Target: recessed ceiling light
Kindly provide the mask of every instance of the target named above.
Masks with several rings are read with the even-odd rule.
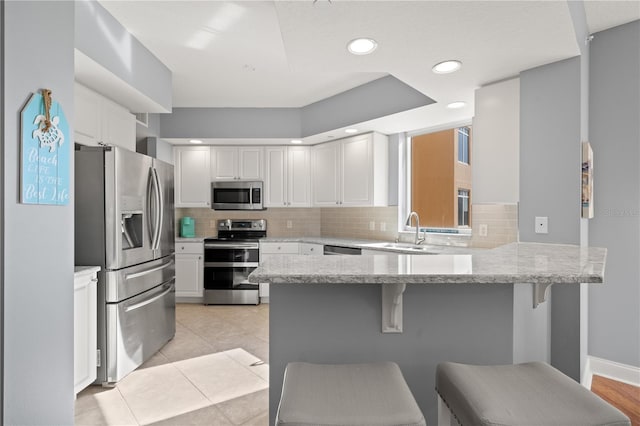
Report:
[[[451,73],[456,71],[460,69],[462,64],[459,60],[448,60],[439,63],[433,66],[432,70],[434,73],[441,74]]]
[[[201,140],[196,139],[193,139],[189,140],[190,143],[195,144],[201,144],[204,142]]]
[[[452,102],[447,105],[447,108],[452,109],[457,109],[462,108],[467,104],[463,101],[454,101],[456,102]]]
[[[377,47],[377,43],[375,40],[368,38],[358,38],[351,41],[347,44],[348,51],[353,54],[358,55],[365,55],[370,53],[374,51]]]
[[[289,141],[293,144],[301,144],[302,142],[302,140],[299,140],[296,139]]]
[[[359,132],[358,131],[358,130],[354,128],[347,128],[349,129],[345,129],[345,133],[351,134]]]

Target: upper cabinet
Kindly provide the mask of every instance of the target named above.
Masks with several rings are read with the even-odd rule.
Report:
[[[180,146],[174,148],[175,184],[175,207],[210,207],[210,148],[206,146],[192,147],[194,146]]]
[[[212,180],[262,180],[263,176],[262,170],[263,156],[264,149],[261,147],[240,147],[216,146],[211,148],[211,176]]]
[[[311,174],[310,165],[311,151],[310,147],[288,147],[279,146],[265,148],[265,207],[311,207]]]
[[[86,145],[97,145],[102,144],[119,146],[135,152],[136,140],[136,128],[135,115],[131,114],[127,109],[80,84],[76,83],[74,92],[75,108],[74,137],[75,142]]]
[[[314,206],[383,206],[388,205],[388,137],[377,132],[355,136],[313,147],[313,182]]]

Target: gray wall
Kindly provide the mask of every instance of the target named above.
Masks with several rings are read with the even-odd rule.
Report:
[[[0,383],[4,383],[3,377],[4,355],[4,254],[4,216],[4,174],[0,172]],[[4,0],[0,0],[0,164],[4,164],[4,72]],[[4,412],[4,385],[0,386],[0,424],[3,424]]]
[[[433,100],[419,92],[392,76],[386,76],[331,97],[300,108],[174,108],[172,114],[161,114],[160,119],[160,137],[165,138],[294,138],[305,137],[365,121],[431,104]]]
[[[75,10],[75,42],[73,46],[108,70],[116,76],[154,101],[169,112],[172,106],[172,75],[170,70],[134,37],[102,6],[96,0],[77,0]]]
[[[43,88],[50,88],[56,101],[62,105],[69,123],[73,124],[74,112],[73,86],[74,72],[74,3],[51,1],[34,2],[6,1],[2,24],[4,35],[4,93],[2,99],[4,126],[2,137],[4,144],[2,160],[4,212],[3,216],[4,244],[8,249],[3,252],[4,330],[4,372],[3,385],[4,425],[73,424],[74,395],[73,382],[73,268],[74,262],[73,239],[74,216],[72,191],[68,206],[36,206],[19,204],[19,167],[20,141],[19,132],[20,112],[31,93]]]
[[[224,138],[290,138],[300,137],[301,133],[300,122],[300,109],[296,108],[174,108],[172,114],[161,114],[160,119],[160,138],[205,138],[209,137]]]
[[[520,241],[579,244],[580,194],[581,171],[580,152],[580,61],[578,57],[521,72],[520,77],[520,184],[519,230]],[[547,216],[549,220],[549,234],[536,234],[534,230],[534,220],[535,216]]]
[[[302,136],[308,136],[365,121],[420,107],[436,102],[394,77],[389,75],[338,94],[326,99],[308,105],[301,108]]]
[[[640,367],[640,170],[640,33],[640,20],[596,34],[591,44],[590,89],[590,140],[594,153],[594,218],[589,221],[589,245],[607,247],[608,254],[604,286],[591,286],[590,293],[589,354],[598,357],[634,366]]]
[[[514,315],[519,315],[519,310],[532,311],[530,292],[524,306],[514,306],[514,285],[444,284],[422,285],[407,285],[403,298],[403,333],[381,334],[381,284],[277,284],[270,287],[270,422],[273,423],[281,391],[284,369],[287,362],[298,361],[322,363],[347,363],[393,361],[399,365],[408,384],[429,425],[437,424],[435,381],[435,369],[438,362],[448,361],[484,364],[509,364],[513,362],[514,344]],[[529,336],[530,345],[534,343],[538,336]],[[536,341],[537,345],[544,346],[544,342]]]
[[[580,58],[576,57],[522,72],[520,76],[520,174],[519,237],[521,242],[535,242],[580,244],[580,222],[581,118],[580,114],[581,96],[581,79]],[[551,288],[551,364],[576,380],[580,379],[584,354],[581,350],[580,318],[581,310],[580,288],[576,286],[556,286]],[[535,234],[534,229],[535,216],[548,216],[549,234]]]

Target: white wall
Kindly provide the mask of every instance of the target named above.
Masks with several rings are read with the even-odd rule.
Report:
[[[519,118],[520,104],[520,82],[519,77],[509,80],[485,86],[475,91],[475,116],[473,120],[473,142],[472,159],[473,203],[517,203],[519,199],[519,176],[520,160],[519,156],[520,142],[520,122]]]
[[[19,204],[20,124],[19,113],[31,94],[43,88],[51,88],[54,99],[63,107],[73,135],[74,103],[73,91],[74,77],[74,3],[67,1],[3,1],[4,14],[0,27],[4,33],[3,58],[3,79],[4,91],[1,103],[4,123],[0,166],[2,180],[4,209],[2,219],[4,249],[2,263],[4,331],[3,340],[3,397],[4,413],[0,423],[11,425],[72,425],[74,418],[73,318],[74,226],[73,188],[69,204],[65,206],[40,206]],[[72,144],[66,143],[61,149],[72,149]],[[73,183],[73,169],[69,180]]]

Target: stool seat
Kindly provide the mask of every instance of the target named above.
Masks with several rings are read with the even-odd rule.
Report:
[[[328,365],[294,362],[286,367],[280,403],[276,420],[277,425],[315,425],[322,426],[335,425],[426,426],[425,420],[397,364],[391,362],[375,363]]]
[[[436,390],[458,422],[464,426],[494,425],[569,426],[630,426],[630,420],[621,412],[581,385],[548,364],[537,362],[512,365],[482,366],[446,362],[438,365],[436,371]]]

